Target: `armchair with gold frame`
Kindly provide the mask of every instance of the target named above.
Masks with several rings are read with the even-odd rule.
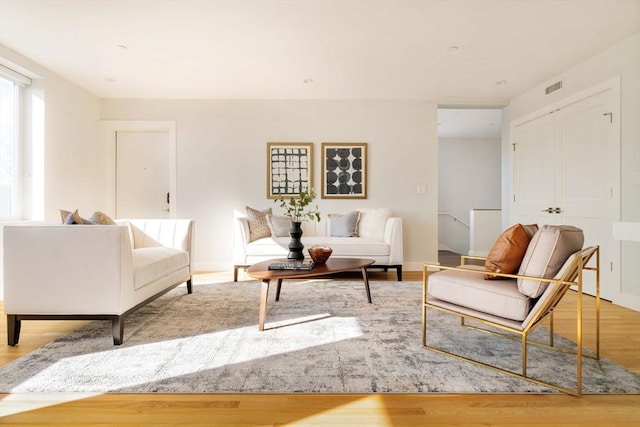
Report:
[[[484,311],[441,300],[431,296],[429,292],[429,275],[440,274],[427,271],[435,269],[454,271],[453,275],[462,274],[468,276],[477,275],[478,281],[483,282],[484,269],[465,264],[468,259],[483,260],[481,257],[462,256],[462,265],[458,267],[447,267],[436,265],[425,264],[423,270],[423,302],[422,341],[423,347],[462,360],[500,372],[517,377],[576,396],[582,395],[582,357],[599,359],[600,300],[599,265],[599,246],[592,246],[583,249],[570,256],[556,275],[552,278],[544,278],[548,285],[543,294],[538,298],[531,301],[532,306],[525,319],[519,322],[490,314]],[[461,317],[461,327],[467,327],[521,341],[521,372],[512,371],[461,355],[427,344],[427,309],[434,309]],[[576,385],[575,389],[534,378],[527,374],[527,344],[538,345],[556,350],[576,354]],[[575,287],[576,295],[576,349],[561,348],[554,345],[553,336],[553,312],[563,297],[571,287]],[[596,341],[594,354],[586,354],[583,350],[583,271],[591,271],[595,273],[596,294]],[[549,343],[545,344],[528,340],[529,334],[549,318]],[[534,279],[538,280],[542,278],[512,274],[495,273],[494,275],[513,280],[514,284],[516,279]],[[505,332],[499,332],[466,324],[464,319],[471,319]]]

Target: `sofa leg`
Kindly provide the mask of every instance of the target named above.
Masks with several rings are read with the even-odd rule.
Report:
[[[397,276],[397,280],[400,281],[402,281],[402,265],[400,265],[396,267]]]
[[[238,276],[238,272],[239,266],[235,265],[234,264],[233,281],[236,282],[237,282]]]
[[[191,278],[186,281],[187,290],[188,294],[192,294],[192,280]]]
[[[113,339],[114,345],[121,345],[123,341],[124,327],[124,316],[117,316],[112,318],[112,329]]]
[[[20,334],[21,324],[21,320],[15,315],[7,315],[7,326],[8,346],[14,346],[18,344]]]

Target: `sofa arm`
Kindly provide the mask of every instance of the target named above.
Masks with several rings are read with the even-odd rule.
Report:
[[[4,306],[6,314],[122,314],[122,298],[129,292],[133,292],[133,278],[131,248],[127,227],[118,225],[6,225],[3,232],[4,286]]]
[[[234,265],[246,265],[246,246],[249,242],[249,232],[248,219],[245,217],[236,215],[233,219],[233,261]]]
[[[193,249],[193,237],[194,221],[189,219],[132,219],[128,220],[118,220],[117,223],[126,223],[130,226],[133,239],[134,249],[140,248],[161,246],[178,249],[188,252],[191,260]]]
[[[385,242],[390,245],[389,264],[403,264],[403,240],[402,219],[399,217],[391,217],[388,218],[385,226],[384,237]]]

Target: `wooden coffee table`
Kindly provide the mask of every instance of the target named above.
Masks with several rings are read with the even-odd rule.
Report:
[[[325,263],[316,265],[310,270],[268,270],[269,264],[276,262],[286,262],[291,260],[283,259],[272,259],[255,264],[249,267],[246,271],[248,275],[254,278],[262,280],[262,287],[260,303],[259,324],[259,330],[263,331],[269,287],[271,280],[277,280],[276,297],[276,301],[279,301],[280,292],[283,279],[301,279],[320,276],[352,270],[361,269],[363,279],[368,302],[372,304],[368,278],[367,267],[375,262],[373,259],[353,258],[331,258]]]

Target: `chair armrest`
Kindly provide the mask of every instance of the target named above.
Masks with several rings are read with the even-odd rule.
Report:
[[[384,241],[390,245],[389,264],[403,264],[403,238],[402,219],[398,217],[391,217],[387,219],[384,234]]]
[[[127,227],[120,225],[8,225],[3,228],[3,252],[4,304],[6,314],[121,314],[123,295],[133,292],[133,277],[131,247]]]

